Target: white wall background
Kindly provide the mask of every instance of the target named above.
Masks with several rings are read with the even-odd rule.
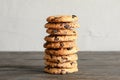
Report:
[[[78,30],[79,34],[78,43],[79,48],[80,46],[81,51],[119,51],[120,49],[120,0],[0,0],[0,51],[42,51],[44,50],[43,46],[44,40],[44,36],[47,35],[45,32],[44,24],[46,23],[45,18],[51,15],[66,14],[74,14],[78,16],[79,18],[79,22],[81,26]]]

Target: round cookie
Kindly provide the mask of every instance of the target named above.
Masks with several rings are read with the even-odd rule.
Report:
[[[75,23],[47,23],[45,24],[45,28],[58,29],[68,29],[77,28],[81,26],[79,24],[74,22]]]
[[[46,60],[45,63],[47,65],[51,67],[55,67],[64,68],[72,68],[77,67],[78,63],[77,65],[77,61],[71,61],[62,63],[56,62],[51,62]]]
[[[45,31],[49,34],[54,35],[77,35],[77,32],[75,30],[65,29],[51,29],[49,28]]]
[[[74,22],[78,21],[78,17],[75,15],[60,15],[56,16],[49,16],[46,20],[49,22]]]
[[[70,36],[56,36],[51,35],[47,36],[43,39],[46,41],[50,42],[54,42],[67,41],[75,41],[77,37],[76,35],[72,36],[74,35]]]
[[[62,55],[60,56],[65,55],[74,54],[78,52],[78,48],[76,47],[72,47],[70,48],[65,48],[53,49],[45,49],[45,53],[51,55],[57,55],[55,56]]]
[[[52,68],[48,66],[47,65],[44,69],[45,72],[53,74],[64,74],[76,72],[78,71],[78,68],[77,67],[71,68]]]
[[[76,45],[75,41],[71,41],[67,42],[46,42],[44,45],[45,48],[68,48],[76,46]]]
[[[73,61],[79,60],[78,59],[78,55],[76,54],[67,55],[63,56],[57,56],[45,54],[44,59],[51,62],[55,62],[60,63],[67,62],[70,61],[68,62]]]

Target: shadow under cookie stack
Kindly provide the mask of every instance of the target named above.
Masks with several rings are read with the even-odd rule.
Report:
[[[46,19],[48,23],[45,24],[45,28],[47,28],[46,32],[49,34],[49,35],[44,38],[46,42],[44,45],[45,49],[46,47],[45,52],[44,58],[45,60],[45,65],[46,65],[44,69],[45,72],[53,74],[63,74],[77,72],[78,70],[78,62],[77,64],[78,57],[76,53],[78,52],[78,48],[76,44],[77,32],[73,29],[79,27],[79,24],[77,23],[78,19],[79,18],[75,15],[62,15],[60,16],[50,16]]]

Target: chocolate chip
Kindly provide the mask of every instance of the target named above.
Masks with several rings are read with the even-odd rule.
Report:
[[[62,23],[59,25],[62,26],[64,24]]]
[[[60,62],[60,60],[57,60],[57,62]]]
[[[51,32],[53,33],[57,33],[59,31],[55,29]]]
[[[54,19],[54,18],[50,20],[52,21],[56,20]]]
[[[69,63],[72,65],[75,63],[73,62]]]
[[[68,25],[65,25],[64,28],[68,29],[72,28]]]
[[[61,70],[61,74],[66,74],[66,71],[65,70]]]
[[[68,60],[68,58],[62,57],[62,59],[67,60]]]
[[[51,58],[54,58],[52,57],[54,56],[50,55]]]
[[[58,41],[59,39],[56,35],[54,39],[56,41]]]
[[[59,18],[57,17],[53,17],[55,18],[51,19],[51,21],[54,21]]]
[[[60,45],[62,47],[65,45],[61,42]]]
[[[68,58],[63,58],[64,60],[68,60]]]
[[[49,71],[50,69],[49,65],[48,67],[47,67]]]
[[[72,18],[77,17],[76,15],[72,15]]]
[[[63,56],[61,56],[62,61],[65,62],[69,61],[68,58],[67,58]]]
[[[74,30],[73,33],[76,33]]]
[[[56,63],[59,64],[59,62]]]
[[[67,50],[71,50],[73,48],[71,47],[72,48],[67,48]]]

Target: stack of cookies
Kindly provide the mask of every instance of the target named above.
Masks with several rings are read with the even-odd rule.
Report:
[[[46,32],[49,34],[49,35],[44,38],[46,42],[44,45],[45,49],[45,57],[44,55],[45,63],[46,67],[45,67],[44,71],[49,73],[56,74],[63,74],[77,72],[78,70],[77,63],[78,57],[76,53],[78,52],[78,49],[75,41],[77,37],[77,32],[73,29],[79,27],[79,24],[77,23],[78,19],[79,18],[75,15],[63,15],[61,16],[51,16],[47,18],[47,22],[49,22],[45,24],[45,28],[47,28]]]

